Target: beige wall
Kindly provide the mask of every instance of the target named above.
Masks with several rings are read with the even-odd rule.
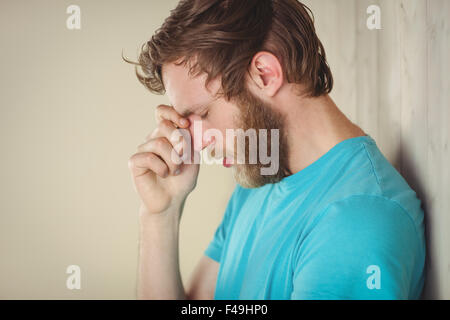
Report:
[[[176,4],[175,0],[110,1],[11,0],[0,2],[0,39],[2,47],[0,66],[0,145],[2,152],[0,166],[0,298],[59,298],[66,299],[135,298],[137,251],[137,216],[138,200],[133,190],[127,166],[128,157],[155,126],[154,106],[169,102],[165,97],[153,96],[137,83],[131,67],[120,60],[121,51],[133,59],[141,42],[147,40]],[[405,176],[424,201],[427,215],[430,261],[427,297],[450,298],[449,255],[449,177],[448,163],[449,117],[449,23],[450,3],[446,0],[319,0],[308,0],[315,14],[319,34],[323,40],[336,81],[333,97],[346,114],[373,136],[384,153]],[[182,277],[186,280],[210,239],[222,215],[233,186],[229,171],[219,166],[204,166],[201,170],[198,187],[190,197],[183,215],[180,244]],[[382,10],[382,30],[370,31],[365,27],[367,5],[378,3]],[[82,274],[82,289],[70,291],[65,286],[67,265],[79,264]],[[66,29],[66,9],[72,3],[81,7],[82,30]]]
[[[149,132],[155,128],[154,106],[169,102],[166,97],[154,96],[138,83],[132,67],[121,60],[121,52],[135,59],[139,45],[148,39],[177,1],[81,1],[11,1],[0,1],[0,35],[2,51],[0,65],[0,144],[1,148],[0,175],[0,298],[85,298],[89,299],[110,298],[135,299],[137,256],[137,219],[138,199],[133,189],[127,165],[128,159]],[[234,182],[228,171],[220,166],[205,166],[201,170],[197,188],[189,198],[183,218],[181,236],[181,264],[183,277],[189,274],[211,238],[224,210]],[[71,31],[66,28],[66,7],[74,2],[81,7],[81,30]],[[66,267],[72,264],[81,266],[81,291],[66,289]]]

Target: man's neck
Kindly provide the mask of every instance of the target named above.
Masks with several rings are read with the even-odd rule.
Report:
[[[302,99],[295,104],[288,106],[288,114],[286,126],[289,152],[288,166],[292,174],[299,172],[317,160],[337,144],[345,140],[355,137],[367,135],[364,131],[348,119],[338,108],[331,98],[327,95],[321,97]]]

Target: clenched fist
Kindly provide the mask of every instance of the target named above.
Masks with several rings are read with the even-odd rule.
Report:
[[[139,195],[142,201],[142,205],[141,209],[150,214],[161,213],[171,208],[175,208],[181,205],[191,191],[195,188],[199,171],[199,164],[195,164],[192,160],[196,151],[191,147],[193,145],[190,135],[186,136],[190,125],[189,120],[181,117],[172,107],[164,105],[159,105],[156,110],[158,125],[156,129],[147,137],[145,142],[138,147],[138,152],[131,157],[128,162],[135,188]],[[185,154],[193,155],[188,163],[183,163],[187,159],[182,159],[183,151],[187,151],[186,148],[191,148],[190,152],[185,152]],[[184,134],[179,134],[182,130]]]

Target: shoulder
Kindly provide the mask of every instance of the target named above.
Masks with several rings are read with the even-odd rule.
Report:
[[[316,223],[311,233],[313,235],[320,235],[321,238],[327,238],[332,240],[336,243],[350,242],[357,247],[366,248],[371,248],[372,250],[381,249],[388,247],[392,250],[397,250],[402,251],[404,247],[413,248],[423,247],[423,237],[421,225],[417,225],[413,215],[405,208],[395,200],[376,195],[364,195],[353,195],[333,202],[326,206],[316,219]],[[359,243],[352,243],[357,240]]]
[[[393,298],[402,298],[415,297],[419,296],[424,259],[424,243],[421,235],[409,213],[395,201],[380,196],[366,195],[354,195],[329,204],[316,219],[316,223],[302,243],[294,266],[297,271],[297,281],[307,288],[310,292],[299,289],[296,296],[302,297],[324,291],[338,297]],[[369,274],[374,266],[382,273],[382,290],[369,290],[365,283]]]

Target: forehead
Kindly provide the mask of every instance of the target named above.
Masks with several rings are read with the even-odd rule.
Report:
[[[214,100],[214,95],[218,89],[217,81],[215,80],[210,83],[209,90],[205,87],[205,85],[207,74],[202,74],[196,77],[189,75],[189,67],[182,65],[176,65],[173,63],[168,64],[164,64],[162,68],[162,77],[167,96],[177,112],[182,113],[186,111],[196,111],[189,108],[195,106],[201,107],[208,104]]]

